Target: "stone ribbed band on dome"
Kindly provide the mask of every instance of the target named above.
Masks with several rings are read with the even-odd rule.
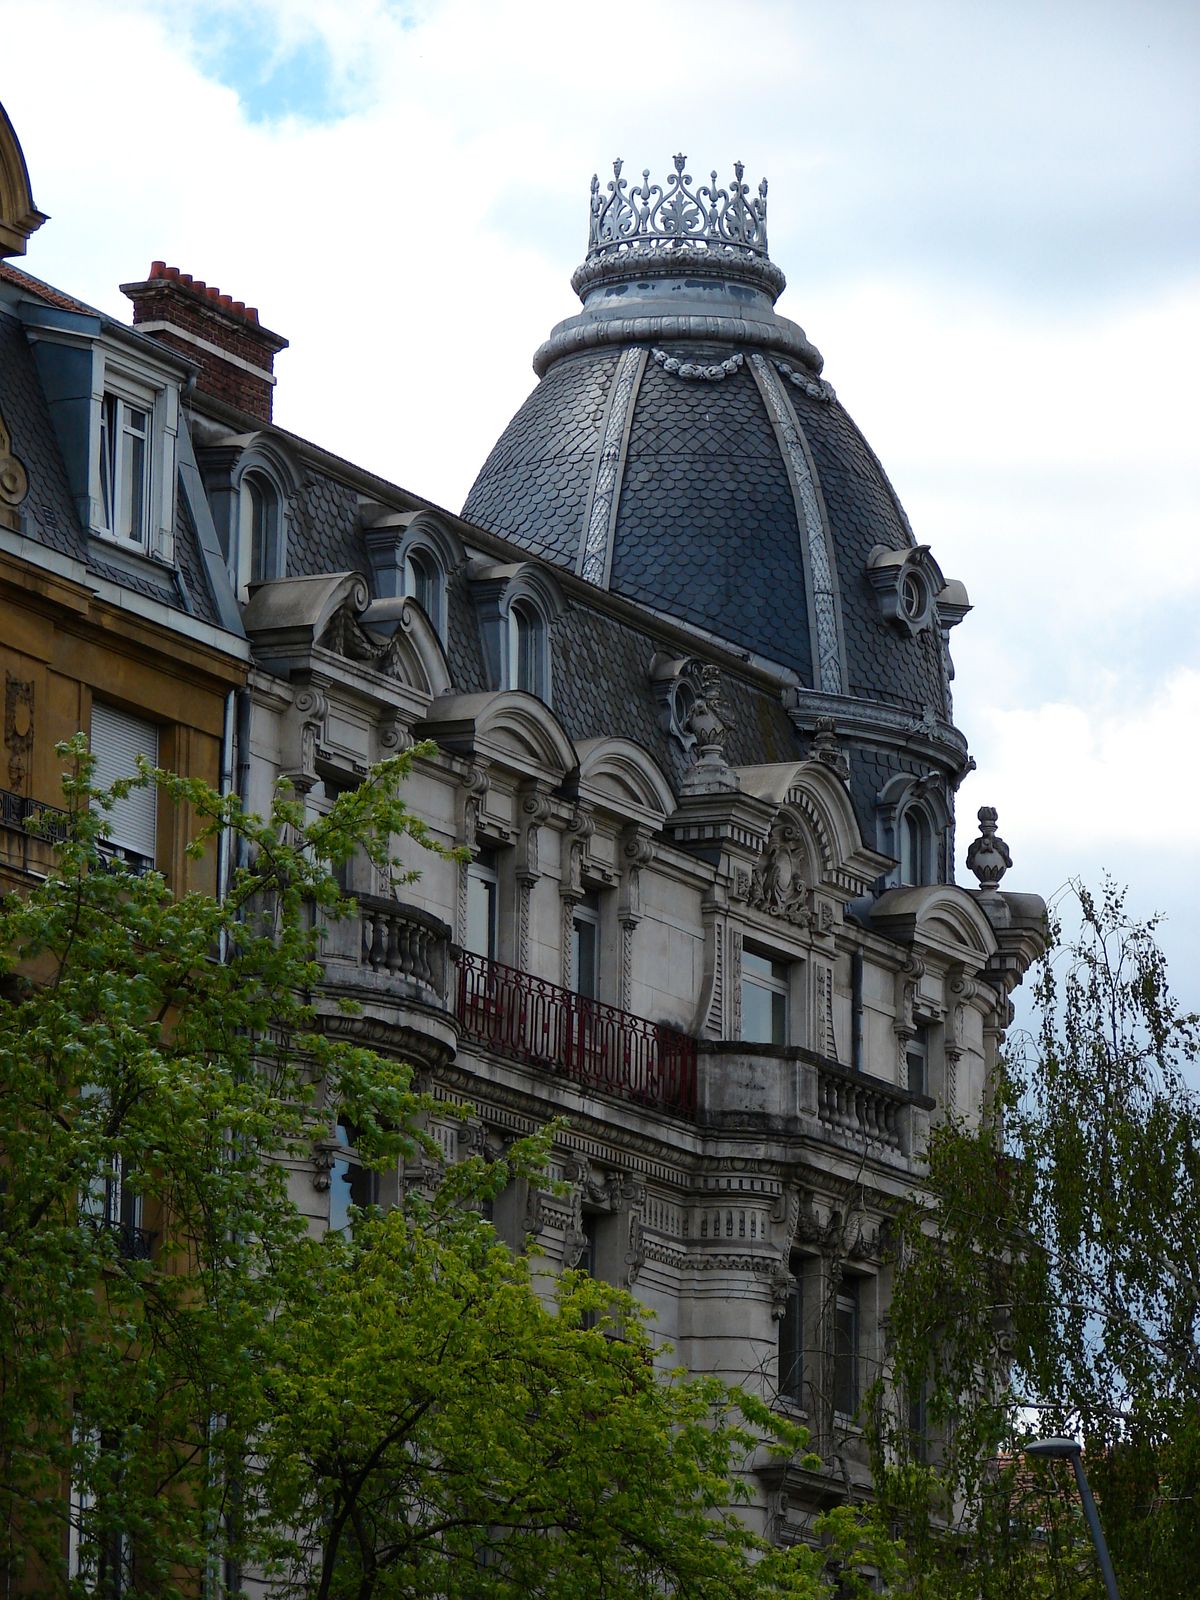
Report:
[[[631,404],[646,361],[646,350],[629,346],[620,358],[610,397],[599,447],[592,491],[583,529],[578,573],[587,581],[602,586],[607,582],[611,561],[612,532],[616,518],[621,462],[628,435]]]
[[[623,161],[619,158],[613,162],[613,179],[607,184],[607,195],[601,194],[598,176],[592,177],[587,258],[614,252],[655,251],[685,243],[736,249],[761,257],[768,256],[766,225],[767,183],[764,178],[755,197],[743,180],[744,165],[735,161],[734,178],[728,189],[718,187],[716,170],[711,173],[711,184],[694,186],[690,175],[685,172],[686,156],[678,153],[673,159],[675,171],[668,176],[665,187],[649,183],[649,169],[644,169],[642,185],[631,188],[622,174]]]
[[[806,542],[805,552],[816,669],[814,687],[827,694],[844,694],[843,650],[838,620],[839,611],[827,530],[818,499],[809,460],[795,420],[771,364],[757,352],[749,358],[783,448]]]

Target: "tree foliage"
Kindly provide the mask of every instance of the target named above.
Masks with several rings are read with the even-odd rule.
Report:
[[[396,793],[415,752],[388,761],[315,823],[283,793],[265,822],[199,784],[148,769],[116,790],[155,783],[195,820],[194,854],[232,836],[239,866],[223,899],[173,892],[161,876],[110,870],[99,848],[108,796],[95,789],[83,740],[64,748],[71,819],[54,874],[0,908],[0,1555],[6,1577],[45,1596],[117,1591],[159,1596],[233,1592],[252,1567],[272,1574],[277,1594],[329,1597],[492,1596],[819,1596],[831,1556],[851,1583],[865,1562],[896,1566],[898,1551],[848,1513],[830,1519],[826,1553],[769,1550],[732,1511],[746,1465],[770,1449],[803,1454],[803,1434],[720,1382],[657,1375],[650,1334],[633,1299],[570,1272],[555,1281],[499,1242],[481,1208],[514,1174],[542,1171],[550,1134],[516,1144],[503,1162],[454,1166],[433,1194],[409,1195],[391,1212],[359,1212],[349,1230],[313,1239],[287,1196],[287,1161],[308,1161],[323,1118],[353,1121],[360,1159],[383,1170],[415,1151],[426,1106],[402,1063],[325,1035],[312,1003],[322,922],[350,912],[332,870],[359,849],[393,872],[397,836],[431,842]],[[67,1582],[68,1539],[86,1576]]]
[[[1200,1532],[1200,1103],[1186,1076],[1200,1055],[1200,1019],[1178,1007],[1153,928],[1128,917],[1123,895],[1107,884],[1098,898],[1077,887],[1080,934],[1048,954],[1037,985],[1038,1030],[1025,1049],[1011,1052],[997,1082],[995,1114],[981,1131],[950,1124],[934,1133],[929,1156],[932,1203],[909,1205],[895,1227],[891,1378],[902,1395],[923,1396],[931,1444],[910,1429],[910,1413],[876,1394],[874,1440],[884,1503],[917,1549],[917,1594],[991,1597],[1019,1593],[1098,1596],[1103,1592],[1066,1464],[1034,1466],[1020,1452],[1032,1436],[1078,1436],[1123,1592],[1159,1600],[1200,1592],[1195,1558]]]

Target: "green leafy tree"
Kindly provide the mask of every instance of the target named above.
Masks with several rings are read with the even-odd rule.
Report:
[[[894,1229],[895,1294],[891,1311],[892,1393],[922,1399],[927,1427],[913,1433],[911,1412],[877,1388],[873,1430],[881,1492],[889,1514],[914,1546],[917,1594],[995,1597],[1017,1594],[1100,1596],[1103,1590],[1066,1464],[1033,1466],[1020,1452],[1032,1436],[1064,1433],[1080,1438],[1122,1592],[1156,1600],[1199,1594],[1200,1496],[1200,1103],[1186,1076],[1200,1054],[1200,1020],[1175,1002],[1153,925],[1130,919],[1122,895],[1108,884],[1098,898],[1077,886],[1080,936],[1046,956],[1036,993],[1040,1021],[1035,1038],[1009,1056],[996,1085],[995,1116],[978,1132],[946,1124],[931,1139],[929,1202],[907,1206]]]
[[[0,910],[0,1562],[14,1593],[183,1595],[232,1591],[252,1567],[271,1572],[279,1593],[365,1600],[427,1596],[820,1596],[835,1565],[848,1593],[900,1556],[869,1522],[843,1512],[827,1522],[825,1552],[769,1550],[732,1512],[747,1464],[767,1450],[803,1451],[803,1435],[716,1381],[657,1377],[645,1324],[633,1300],[572,1273],[555,1282],[500,1245],[480,1206],[514,1175],[544,1168],[550,1134],[516,1145],[504,1163],[454,1166],[433,1195],[355,1215],[352,1228],[314,1241],[287,1196],[285,1157],[305,1159],[332,1108],[355,1126],[359,1158],[380,1170],[415,1152],[424,1109],[404,1064],[326,1036],[312,1004],[322,923],[350,912],[334,873],[358,849],[402,878],[392,854],[398,835],[435,848],[396,792],[418,750],[388,762],[314,823],[284,794],[264,822],[200,785],[156,770],[114,787],[157,784],[196,822],[195,855],[234,835],[239,866],[222,901],[108,867],[99,848],[109,796],[94,789],[85,742],[66,746],[69,820],[54,874]],[[66,1579],[69,1539],[83,1576]]]

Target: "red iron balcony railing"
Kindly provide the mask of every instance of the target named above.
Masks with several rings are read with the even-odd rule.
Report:
[[[689,1116],[696,1112],[697,1044],[690,1036],[579,995],[554,984],[469,952],[461,953],[458,964],[457,1012],[464,1037],[509,1059],[561,1075],[585,1087],[637,1103]]]

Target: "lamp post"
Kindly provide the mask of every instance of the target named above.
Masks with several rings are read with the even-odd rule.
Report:
[[[1081,1499],[1109,1600],[1121,1600],[1095,1503],[1082,1463],[1082,1446],[1077,1440],[1059,1437],[1035,1441],[1025,1447],[1025,1455],[1055,1459],[1071,1459]]]

